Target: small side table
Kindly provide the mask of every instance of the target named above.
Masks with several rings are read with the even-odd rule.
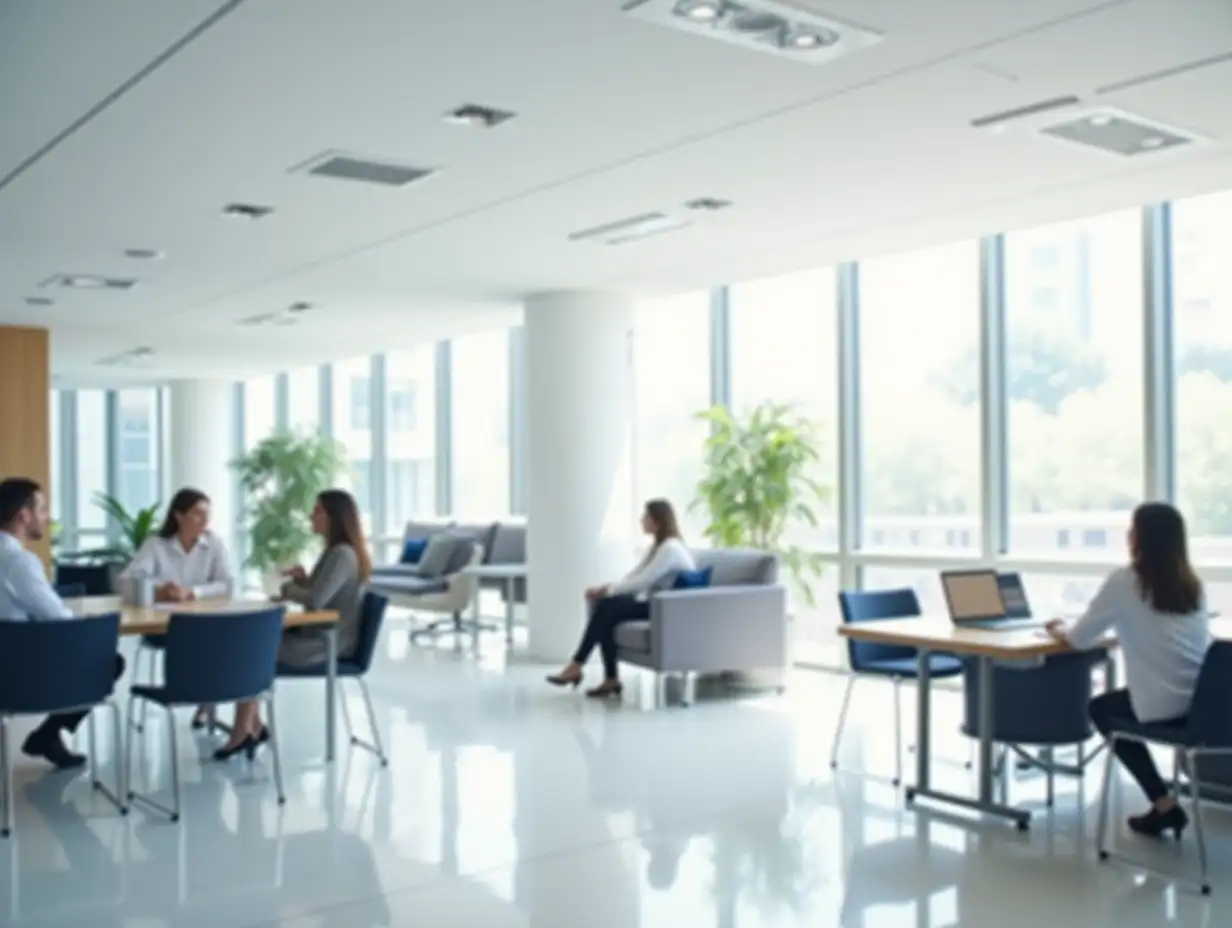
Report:
[[[515,595],[517,582],[527,580],[527,565],[523,563],[477,565],[465,568],[464,573],[479,580],[502,580],[505,599],[505,623],[507,643],[512,643],[515,614]],[[481,587],[477,586],[473,606],[476,617],[478,617]]]

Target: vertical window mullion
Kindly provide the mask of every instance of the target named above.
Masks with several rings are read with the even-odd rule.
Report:
[[[1177,492],[1176,457],[1174,319],[1172,293],[1172,209],[1169,203],[1144,207],[1142,218],[1143,275],[1144,447],[1144,497],[1149,500],[1175,501]]]
[[[863,530],[862,451],[860,419],[860,308],[859,265],[852,261],[838,266],[836,277],[837,293],[837,341],[839,346],[837,372],[839,462],[837,495],[838,505],[838,535],[840,563],[840,589],[855,589],[861,580],[854,557],[861,547]]]
[[[980,246],[980,321],[981,511],[981,555],[986,562],[993,563],[1009,549],[1008,412],[1006,378],[1005,240],[1003,234],[982,238]]]

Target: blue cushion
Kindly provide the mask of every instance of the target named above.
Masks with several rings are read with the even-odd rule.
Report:
[[[417,564],[420,560],[428,544],[428,539],[424,538],[409,538],[404,541],[400,559],[400,563],[405,564]]]
[[[677,572],[672,585],[674,590],[709,588],[711,581],[712,567],[708,566],[703,568],[692,570],[682,570]]]
[[[915,657],[870,661],[861,667],[861,673],[881,675],[912,679],[918,678],[918,664]],[[960,660],[949,655],[931,654],[929,658],[932,679],[959,676],[962,672],[962,664]]]

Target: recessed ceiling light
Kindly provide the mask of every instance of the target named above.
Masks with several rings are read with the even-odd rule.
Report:
[[[1100,113],[1092,116],[1088,120],[1091,125],[1099,127],[1104,127],[1110,125],[1112,121],[1112,117],[1109,115]]]
[[[839,36],[831,30],[818,30],[800,29],[789,33],[786,40],[788,47],[800,49],[811,49],[836,44],[839,40]]]
[[[310,310],[314,307],[312,303],[304,301],[296,301],[288,306],[288,312],[293,313],[302,313]]]
[[[688,209],[700,211],[718,211],[732,206],[731,201],[712,197],[698,197],[685,202],[684,206]]]
[[[273,212],[273,207],[244,203],[231,203],[224,207],[223,212],[226,216],[250,220],[257,220],[267,216]]]
[[[698,22],[704,22],[716,20],[722,11],[723,4],[714,0],[681,0],[675,7],[676,14]]]
[[[92,275],[69,275],[62,278],[61,282],[63,286],[75,289],[101,289],[108,287],[108,282],[106,278]]]
[[[54,304],[54,300],[46,297],[26,297],[25,301],[28,305],[35,306],[50,306]]]
[[[164,254],[156,249],[142,248],[129,248],[124,251],[125,256],[131,259],[138,260],[158,260],[163,258]]]
[[[490,129],[510,120],[516,116],[513,112],[472,103],[468,103],[458,107],[445,115],[445,121],[452,124],[468,127]]]
[[[1165,144],[1165,139],[1158,136],[1147,136],[1141,140],[1140,144],[1142,148],[1150,149],[1159,148]]]

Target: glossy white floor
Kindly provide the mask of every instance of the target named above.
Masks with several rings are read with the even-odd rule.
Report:
[[[840,774],[829,770],[828,749],[843,680],[818,673],[799,673],[786,696],[704,699],[691,709],[638,707],[650,683],[631,675],[624,704],[597,704],[542,684],[542,668],[506,658],[498,637],[483,641],[480,653],[411,647],[397,621],[388,628],[371,684],[392,764],[384,771],[364,752],[344,748],[333,771],[321,765],[320,686],[288,683],[279,693],[289,803],[279,810],[269,783],[269,762],[201,763],[211,743],[193,739],[181,718],[185,816],[178,826],[138,811],[123,820],[89,791],[86,778],[49,773],[20,760],[15,779],[17,834],[0,847],[0,924],[137,928],[283,925],[305,928],[423,925],[468,928],[616,928],[816,926],[891,928],[898,926],[1097,926],[1228,925],[1232,911],[1232,814],[1209,815],[1216,892],[1210,901],[1167,882],[1095,863],[1092,840],[1099,771],[1079,785],[1062,780],[1053,812],[1044,809],[1042,781],[1024,774],[1012,787],[1012,797],[1041,810],[1030,834],[1020,835],[1002,823],[964,824],[906,811],[886,775],[892,768],[889,687],[865,683],[854,708]],[[1121,846],[1185,868],[1197,863],[1190,837],[1180,851],[1120,836]],[[149,772],[165,787],[164,730],[152,723],[147,734]],[[959,699],[938,695],[938,730],[955,730]],[[972,776],[957,762],[939,764],[937,777],[959,787]],[[962,760],[967,746],[957,736],[936,738],[940,754]],[[1125,787],[1126,806],[1138,807],[1137,797]]]

